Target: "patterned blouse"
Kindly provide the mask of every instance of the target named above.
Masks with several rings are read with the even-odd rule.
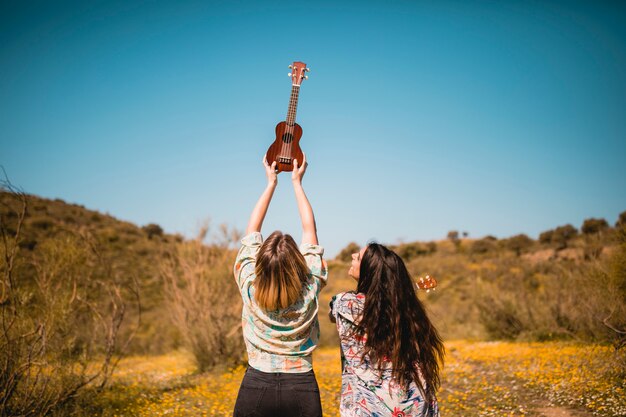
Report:
[[[327,279],[327,267],[322,258],[324,249],[320,245],[302,244],[299,249],[304,256],[310,272],[303,286],[302,298],[287,308],[273,311],[265,311],[257,305],[254,295],[255,291],[254,281],[256,277],[255,272],[256,256],[264,239],[258,231],[244,237],[234,265],[234,274],[243,298],[242,321],[243,334],[248,356],[249,366],[264,372],[302,373],[312,369],[312,352],[316,348],[319,339],[318,304],[318,296]]]
[[[391,417],[417,417],[421,416],[436,417],[440,416],[437,401],[427,405],[416,384],[412,382],[406,390],[392,379],[392,371],[391,362],[386,363],[383,367],[382,374],[378,374],[376,365],[371,363],[368,356],[362,359],[363,348],[366,336],[360,338],[352,333],[358,320],[362,313],[365,300],[365,294],[351,292],[339,293],[331,299],[331,315],[334,317],[339,334],[341,349],[342,371],[342,381],[340,411],[342,417],[354,416]]]

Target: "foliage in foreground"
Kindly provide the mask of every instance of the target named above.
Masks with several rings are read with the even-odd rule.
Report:
[[[232,266],[235,252],[228,249],[226,245],[217,245],[207,246],[202,243],[209,228],[204,228],[196,240],[179,243],[171,252],[164,254],[164,258],[160,263],[161,275],[165,285],[164,289],[171,317],[184,339],[185,345],[193,354],[200,372],[218,366],[243,362],[244,347],[241,325],[241,314],[242,302],[232,274]],[[222,228],[225,244],[237,239],[237,233]]]
[[[104,387],[131,336],[124,339],[119,337],[119,331],[129,307],[139,307],[137,286],[126,286],[103,256],[89,233],[64,233],[42,242],[36,255],[26,258],[20,256],[21,231],[27,210],[27,197],[7,184],[0,184],[13,192],[3,200],[0,223],[0,416],[21,416],[44,415],[63,406],[89,386],[99,391]]]
[[[536,416],[539,407],[563,406],[585,411],[594,416],[615,417],[626,415],[626,394],[623,376],[617,373],[612,364],[621,359],[620,353],[609,347],[594,345],[582,345],[560,342],[538,343],[483,342],[475,343],[457,341],[446,343],[448,354],[443,372],[442,388],[438,395],[442,416],[450,417],[523,416]],[[182,352],[175,352],[170,355],[155,357],[137,357],[125,359],[114,377],[115,384],[78,415],[129,416],[231,416],[239,386],[243,377],[244,367],[240,366],[223,371],[197,374],[190,356]],[[341,373],[339,350],[335,348],[320,348],[314,354],[314,367],[320,389],[325,416],[338,416]]]

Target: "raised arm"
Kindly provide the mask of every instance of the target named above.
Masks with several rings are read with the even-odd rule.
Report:
[[[304,155],[301,167],[298,165],[298,161],[294,159],[294,168],[292,172],[292,181],[294,188],[295,194],[302,223],[303,232],[302,243],[318,244],[316,225],[312,208],[304,191],[302,184],[302,179],[307,167],[306,156]]]
[[[246,235],[256,231],[256,232],[260,232],[265,217],[275,189],[277,184],[277,175],[275,171],[276,162],[274,161],[270,167],[265,156],[263,157],[263,163],[268,181],[267,185],[256,204],[251,214],[246,231]]]

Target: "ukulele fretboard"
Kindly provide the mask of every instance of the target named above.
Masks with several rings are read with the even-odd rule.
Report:
[[[286,121],[287,125],[291,126],[295,124],[296,113],[298,101],[298,97],[300,86],[298,85],[293,85],[290,99]]]

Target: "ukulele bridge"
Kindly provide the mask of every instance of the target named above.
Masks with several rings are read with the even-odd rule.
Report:
[[[277,158],[277,162],[283,164],[291,165],[292,159],[291,157],[278,156]]]

